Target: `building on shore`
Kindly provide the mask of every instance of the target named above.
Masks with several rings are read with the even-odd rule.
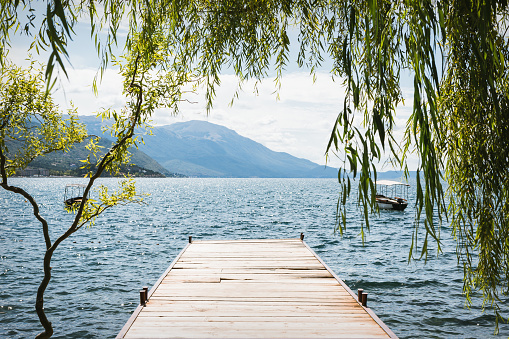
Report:
[[[27,168],[25,169],[16,171],[16,176],[32,177],[37,176],[49,176],[49,169],[39,168]]]

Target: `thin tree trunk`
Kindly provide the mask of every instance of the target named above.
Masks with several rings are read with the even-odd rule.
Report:
[[[35,308],[40,321],[45,330],[36,336],[36,339],[45,339],[50,338],[53,334],[53,330],[52,323],[48,320],[44,311],[44,294],[47,287],[51,279],[51,268],[50,266],[52,255],[54,251],[54,247],[52,247],[45,252],[44,261],[44,277],[38,289],[37,294]]]
[[[49,235],[49,226],[47,222],[39,213],[39,207],[34,198],[21,188],[13,186],[7,184],[6,160],[7,160],[0,147],[0,186],[9,191],[22,195],[30,202],[33,207],[34,216],[41,222],[46,246],[46,250],[44,258],[44,276],[38,289],[35,306],[36,312],[45,331],[40,333],[34,338],[39,339],[45,339],[50,338],[53,334],[53,330],[52,323],[48,320],[44,311],[44,294],[51,279],[51,261],[53,253],[62,241],[66,239],[79,228],[79,222],[82,215],[85,204],[85,200],[82,201],[77,212],[73,223],[67,231],[63,234],[52,244]],[[137,97],[136,110],[132,116],[131,124],[127,130],[127,134],[119,141],[105,154],[98,167],[95,174],[89,178],[89,182],[85,190],[84,195],[86,198],[95,181],[113,160],[113,151],[121,146],[130,138],[134,135],[134,130],[141,116],[141,107],[143,100],[142,89],[140,85],[134,83],[135,76],[137,71],[139,56],[137,56],[134,74],[130,86],[138,89]],[[0,127],[3,128],[8,124],[6,120]]]
[[[35,308],[40,321],[45,330],[36,336],[37,339],[43,339],[50,338],[53,333],[53,328],[51,323],[47,318],[44,311],[44,293],[48,285],[51,278],[51,269],[50,264],[52,255],[56,247],[51,245],[51,241],[49,235],[49,226],[47,222],[39,213],[39,207],[34,198],[23,189],[15,186],[8,185],[7,180],[7,174],[5,170],[6,161],[7,160],[0,147],[0,172],[2,180],[0,186],[9,191],[23,196],[29,201],[33,208],[33,213],[37,220],[39,220],[42,226],[46,246],[46,250],[44,260],[44,277],[38,289]]]

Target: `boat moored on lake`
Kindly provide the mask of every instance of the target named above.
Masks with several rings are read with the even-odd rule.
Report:
[[[376,182],[376,201],[380,209],[404,210],[408,204],[408,188],[410,185],[402,182],[387,180],[381,180]]]
[[[82,202],[86,185],[82,184],[67,184],[65,187],[64,199],[64,203],[66,207],[70,207],[76,204],[80,204]]]

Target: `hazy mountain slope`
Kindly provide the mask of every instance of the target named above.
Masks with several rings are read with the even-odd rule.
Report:
[[[165,126],[153,127],[153,135],[144,135],[144,144],[139,144],[139,150],[145,153],[170,172],[199,177],[337,177],[337,170],[332,168],[326,168],[308,160],[295,157],[287,153],[281,152],[274,152],[261,144],[240,135],[234,131],[222,126],[203,121],[188,121]],[[89,133],[98,135],[102,134],[101,127],[107,123],[93,117],[79,117],[82,121],[86,123]]]
[[[191,121],[153,128],[153,135],[145,138],[145,145],[141,145],[140,149],[158,162],[168,170],[192,176],[229,177],[337,177],[337,170],[330,168],[326,169],[308,160],[298,158],[282,152],[275,152],[252,140],[241,136],[234,131],[222,126],[203,121]]]
[[[50,173],[57,175],[65,174],[68,175],[79,175],[75,172],[80,169],[83,164],[80,160],[85,160],[90,152],[84,147],[88,144],[88,140],[74,145],[74,147],[70,152],[66,153],[59,151],[40,156],[33,160],[28,166],[32,168],[41,168],[50,170]],[[134,171],[130,173],[137,173],[142,176],[144,172],[148,175],[165,175],[174,176],[174,174],[168,171],[149,156],[143,152],[135,148],[131,148],[131,163],[129,169]],[[102,136],[98,144],[101,148],[99,152],[103,155],[112,145],[112,141],[102,134],[101,129],[101,121],[92,116],[86,116],[79,119],[88,126],[88,133],[93,135]],[[19,147],[23,146],[21,142],[14,140],[6,140],[10,153],[15,153]]]
[[[172,175],[174,172],[169,171],[156,161],[148,155],[141,150],[134,148],[130,148],[131,156],[131,163],[141,167],[147,169],[167,175]],[[112,141],[113,138],[108,134],[102,134],[101,127],[106,125],[108,123],[102,121],[94,116],[80,116],[80,122],[87,124],[87,130],[89,135],[96,135],[102,137],[100,143],[101,146],[105,147],[105,149],[111,147]],[[87,155],[79,149],[76,151],[84,154],[76,154],[82,157]]]

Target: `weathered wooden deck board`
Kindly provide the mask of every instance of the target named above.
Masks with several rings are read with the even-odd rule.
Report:
[[[370,309],[362,306],[356,299],[353,293],[316,255],[301,239],[279,240],[196,241],[186,247],[150,291],[149,300],[144,306],[139,306],[116,338],[296,338],[397,338]]]

